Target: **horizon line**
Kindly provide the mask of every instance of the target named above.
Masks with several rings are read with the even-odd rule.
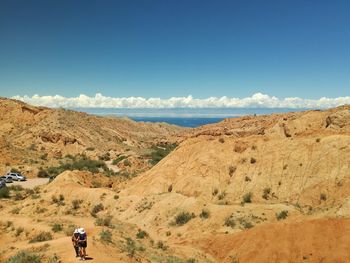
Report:
[[[249,97],[241,98],[229,97],[225,96],[219,97],[211,97],[203,99],[195,98],[189,94],[187,97],[172,97],[165,99],[158,98],[130,97],[111,97],[105,96],[100,93],[96,93],[95,96],[89,96],[82,94],[76,97],[66,97],[59,95],[47,95],[41,96],[37,94],[31,96],[25,95],[23,96],[17,95],[10,98],[15,99],[37,106],[41,106],[57,108],[82,108],[139,109],[202,109],[206,108],[210,109],[217,108],[235,109],[268,108],[305,109],[322,109],[336,107],[343,105],[350,104],[350,96],[332,98],[322,97],[318,99],[309,99],[297,97],[292,97],[280,98],[258,92]]]

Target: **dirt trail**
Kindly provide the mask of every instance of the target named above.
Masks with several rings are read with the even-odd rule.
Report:
[[[49,181],[49,179],[47,178],[35,178],[31,179],[27,179],[27,181],[13,181],[13,183],[7,184],[8,186],[13,185],[20,185],[24,188],[31,188],[31,189],[37,186],[43,185],[48,183]]]

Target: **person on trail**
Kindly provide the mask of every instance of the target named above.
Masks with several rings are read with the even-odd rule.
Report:
[[[79,235],[79,239],[78,244],[80,252],[80,260],[84,260],[86,259],[86,255],[87,239],[87,235],[84,229],[85,228],[79,228],[78,231]]]
[[[78,244],[79,238],[79,234],[78,229],[75,229],[72,236],[72,243],[76,254],[76,258],[77,257],[81,256],[79,254],[79,248]]]

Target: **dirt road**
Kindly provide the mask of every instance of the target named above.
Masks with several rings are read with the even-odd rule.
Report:
[[[34,188],[36,186],[42,185],[48,183],[49,181],[49,179],[47,178],[34,178],[32,179],[27,179],[27,181],[13,181],[13,183],[8,183],[7,186],[14,185],[20,185],[24,188]]]

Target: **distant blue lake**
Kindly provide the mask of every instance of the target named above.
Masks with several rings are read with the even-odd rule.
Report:
[[[130,117],[128,118],[132,119],[136,121],[149,122],[164,122],[169,124],[173,124],[178,126],[189,127],[196,127],[208,124],[215,123],[222,121],[225,118],[214,118],[216,117],[210,118],[206,118],[202,117],[198,118],[184,117]]]
[[[106,116],[127,117],[135,121],[152,122],[163,122],[185,127],[196,127],[208,124],[219,122],[226,118],[233,118],[248,115],[252,115],[254,114],[259,115],[288,112],[293,111],[301,111],[305,109],[272,108],[182,108],[160,109],[142,109],[138,108],[134,109],[128,108],[80,108],[73,110],[83,111],[95,115]]]

